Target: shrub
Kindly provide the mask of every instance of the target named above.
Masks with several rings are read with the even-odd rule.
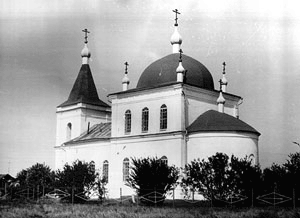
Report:
[[[169,166],[163,161],[157,157],[153,158],[147,157],[149,158],[142,158],[140,159],[132,158],[132,165],[128,181],[127,180],[127,185],[135,189],[139,197],[142,197],[141,201],[148,204],[162,204],[166,196],[167,192],[175,187],[179,172],[177,168],[173,166]]]

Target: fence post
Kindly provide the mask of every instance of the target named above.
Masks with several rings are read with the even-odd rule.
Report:
[[[8,185],[6,181],[5,184],[4,195],[7,196],[7,185]]]
[[[154,193],[155,191],[155,208],[156,206],[156,187]]]
[[[72,201],[72,207],[74,203],[74,184],[72,187],[72,197],[71,195]]]
[[[296,202],[295,199],[296,201],[295,196],[295,188],[293,188],[293,209],[297,208],[296,207]]]
[[[194,203],[194,190],[193,188],[192,195],[192,200]]]
[[[37,201],[39,198],[39,184],[37,187]]]
[[[252,187],[251,196],[251,206],[253,209],[254,205],[254,192]]]
[[[175,187],[173,190],[173,209],[175,206]]]
[[[120,201],[122,205],[122,188],[120,188]]]

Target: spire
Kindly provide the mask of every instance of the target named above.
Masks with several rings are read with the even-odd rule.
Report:
[[[87,46],[88,40],[87,41],[88,37],[88,33],[90,33],[87,29],[83,29],[85,30],[81,30],[85,33],[85,39],[84,43],[85,43],[84,47],[81,52],[82,62],[82,64],[89,64],[89,59],[91,56],[91,54]]]
[[[123,63],[125,64],[125,74],[122,80],[123,87],[123,91],[129,90],[128,89],[128,88],[130,81],[128,77],[128,73],[127,69],[128,71],[128,66],[129,66],[128,62]]]
[[[222,91],[222,82],[220,79],[219,83],[220,81],[220,92],[219,96],[217,100],[218,107],[218,111],[221,113],[224,113],[224,105],[226,100],[225,99],[223,96]]]
[[[174,32],[171,37],[171,40],[170,41],[172,45],[173,49],[173,53],[179,53],[180,47],[182,43],[182,38],[178,31],[178,19],[177,15],[180,14],[178,10],[176,9],[172,11],[175,13],[175,17]]]
[[[82,65],[72,89],[70,93],[67,101],[66,101],[57,107],[60,107],[67,106],[75,104],[82,103],[100,106],[105,107],[109,107],[106,103],[100,100],[97,92],[97,88],[96,88],[88,61],[90,54],[89,50],[87,47],[87,34],[89,33],[87,29],[84,30],[81,31],[85,32],[85,46],[82,51],[81,53],[82,59]]]
[[[181,48],[179,51],[180,55],[179,56],[179,64],[176,70],[177,76],[177,82],[182,82],[184,81],[184,77],[185,71],[186,71],[182,65],[182,54],[183,52]]]
[[[228,82],[225,76],[225,68],[226,64],[227,63],[223,62],[223,76],[221,80],[221,84],[222,92],[226,93],[224,92],[226,92],[226,87],[227,89]]]

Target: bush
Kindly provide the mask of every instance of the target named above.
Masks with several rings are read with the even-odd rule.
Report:
[[[70,194],[70,198],[66,198],[70,201],[72,200],[72,195],[76,194],[82,196],[82,198],[84,198],[88,196],[90,190],[94,187],[95,183],[96,176],[94,167],[94,163],[93,161],[89,163],[83,161],[75,160],[71,166],[66,163],[62,171],[58,170],[56,173],[56,187],[61,189]],[[79,197],[74,197],[74,202],[79,202],[83,200]]]
[[[162,204],[166,196],[167,192],[174,188],[176,184],[178,177],[179,172],[177,168],[173,166],[169,166],[163,161],[157,157],[153,158],[147,157],[149,158],[144,158],[138,159],[132,158],[132,165],[129,178],[126,184],[134,189],[135,189],[139,197],[142,197],[141,202],[148,204]]]

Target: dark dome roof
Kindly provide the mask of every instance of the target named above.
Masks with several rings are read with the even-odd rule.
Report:
[[[234,117],[227,114],[212,110],[210,110],[200,115],[188,128],[187,126],[187,130],[189,133],[198,132],[207,132],[224,131],[245,132],[249,133],[253,133],[257,135],[260,135],[260,133],[252,127],[246,123]]]
[[[179,63],[179,53],[175,53],[166,56],[154,62],[147,67],[141,75],[137,84],[137,88],[142,88],[153,87],[164,84],[177,81],[176,69]],[[187,70],[185,83],[194,86],[210,90],[214,90],[214,84],[212,76],[206,67],[198,61],[186,55],[182,55],[182,64],[186,71]]]

